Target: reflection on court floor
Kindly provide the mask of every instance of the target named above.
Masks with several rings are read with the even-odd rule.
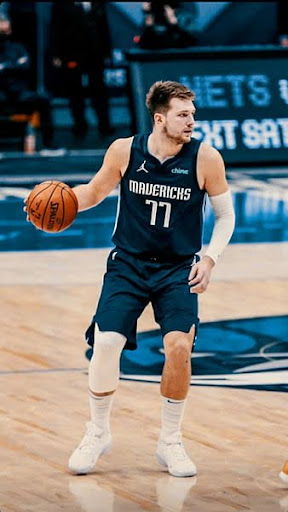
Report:
[[[0,192],[0,251],[36,250],[86,248],[103,248],[111,246],[111,237],[114,227],[117,204],[117,192],[113,193],[97,207],[80,214],[72,226],[67,230],[58,234],[48,234],[37,230],[26,222],[22,209],[23,205],[23,198],[28,195],[29,190],[21,187],[1,187]],[[288,171],[267,171],[261,173],[257,170],[229,171],[228,178],[231,186],[237,221],[236,227],[231,243],[279,242],[288,241],[288,226],[286,221],[288,213]],[[210,207],[209,201],[207,201],[203,242],[208,243],[213,227],[213,214]]]
[[[69,480],[69,490],[75,498],[77,503],[81,506],[83,512],[143,512],[145,510],[135,503],[132,503],[116,496],[114,492],[98,483],[94,476],[93,481],[82,480],[75,478]],[[190,492],[197,482],[197,477],[180,479],[165,475],[161,475],[158,479],[155,486],[155,492],[159,508],[159,512],[165,512],[170,511],[177,512],[181,512]],[[97,508],[94,507],[97,503]]]

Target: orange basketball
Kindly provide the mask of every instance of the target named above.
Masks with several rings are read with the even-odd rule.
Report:
[[[64,183],[55,180],[51,180],[36,185],[28,197],[27,202],[27,211],[30,221],[38,228],[46,232],[60,232],[68,228],[73,222],[77,214],[78,208],[78,203],[76,195],[70,187]]]

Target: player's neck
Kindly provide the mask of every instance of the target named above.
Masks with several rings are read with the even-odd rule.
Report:
[[[180,152],[183,146],[183,143],[177,143],[169,139],[164,135],[152,132],[148,138],[147,145],[148,150],[150,154],[154,156],[162,162],[169,158],[173,157]]]

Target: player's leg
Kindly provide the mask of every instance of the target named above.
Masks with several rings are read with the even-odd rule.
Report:
[[[189,293],[188,278],[191,264],[184,264],[174,268],[176,272],[167,276],[165,289],[158,292],[157,298],[154,302],[155,319],[160,324],[163,336],[165,355],[165,363],[163,369],[161,384],[162,406],[162,422],[157,451],[157,457],[160,463],[167,467],[171,475],[180,477],[189,476],[194,476],[196,472],[195,464],[191,461],[186,453],[182,442],[181,429],[186,401],[191,379],[191,353],[193,349],[198,323],[198,308],[197,295]]]
[[[195,325],[192,325],[188,333],[177,331],[173,331],[166,334],[163,339],[165,355],[165,362],[162,373],[161,388],[161,392],[162,396],[166,396],[172,399],[181,401],[185,399],[189,390],[191,378],[191,354],[195,337]]]
[[[138,318],[148,302],[148,295],[138,278],[132,261],[119,251],[112,251],[109,256],[102,291],[97,310],[92,323],[86,334],[88,344],[93,346],[93,354],[89,367],[89,396],[91,420],[87,425],[87,429],[83,439],[70,458],[69,463],[70,470],[79,474],[88,473],[94,471],[99,456],[107,451],[111,444],[110,421],[110,414],[113,396],[118,384],[119,378],[120,357],[125,344],[127,349],[136,345],[136,323]]]
[[[114,393],[118,385],[119,377],[120,356],[126,342],[126,337],[122,334],[117,332],[109,331],[101,332],[96,324],[95,328],[94,347],[93,354],[89,366],[89,399],[91,419],[86,426],[86,432],[80,444],[74,451],[69,460],[69,469],[78,474],[84,474],[92,472],[95,469],[99,456],[104,454],[111,448],[112,440],[110,429],[110,414],[112,403]]]
[[[186,398],[189,390],[191,375],[191,354],[195,333],[195,325],[186,333],[177,331],[168,333],[164,338],[165,360],[162,376],[161,385],[162,407],[161,429],[157,449],[157,457],[159,462],[166,467],[172,476],[182,477],[195,476],[197,471],[195,465],[189,458],[182,443],[182,439],[181,430],[186,402]]]

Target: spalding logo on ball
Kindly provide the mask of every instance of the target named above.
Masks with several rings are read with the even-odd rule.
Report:
[[[30,220],[37,228],[47,232],[60,232],[66,229],[72,224],[76,217],[78,210],[78,201],[76,196],[72,189],[66,184],[56,180],[51,180],[36,185],[28,197],[27,202],[27,212]]]

